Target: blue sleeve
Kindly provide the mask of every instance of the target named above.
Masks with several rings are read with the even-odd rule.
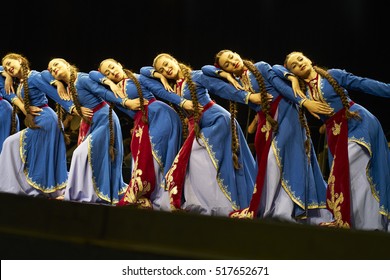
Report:
[[[102,98],[106,101],[118,105],[123,106],[122,104],[124,100],[120,97],[116,97],[115,94],[104,86],[96,82],[89,78],[89,76],[79,76],[79,82],[92,93]]]
[[[18,98],[16,94],[11,92],[12,93],[7,94],[4,87],[4,82],[1,76],[0,78],[0,97],[2,97],[11,103],[13,103],[13,100],[16,98]]]
[[[5,91],[5,89],[1,89],[1,93],[0,97],[1,96],[5,99],[11,103],[13,103],[13,100],[17,98],[18,98],[16,94],[15,93],[11,93],[7,94]]]
[[[201,68],[201,69],[203,73],[204,74],[208,76],[215,77],[222,77],[219,74],[220,71],[221,73],[221,69],[220,69],[213,65],[206,65]]]
[[[41,72],[41,76],[44,81],[51,85],[53,84],[56,79],[54,78],[48,70],[45,70]]]
[[[55,87],[53,86],[43,78],[42,73],[46,71],[51,77],[51,74],[47,71],[49,70],[45,70],[40,73],[36,75],[38,75],[36,79],[34,79],[36,86],[50,98],[56,102],[68,112],[71,113],[71,111],[74,105],[72,101],[70,101],[64,100],[60,98],[57,91]],[[53,81],[55,80],[53,77]]]
[[[381,97],[390,98],[390,84],[385,83],[368,78],[356,76],[351,73],[344,71],[346,70],[334,69],[330,69],[329,74],[338,82],[340,86],[348,90],[361,92]]]
[[[102,84],[102,80],[107,77],[104,76],[106,75],[104,75],[100,72],[95,70],[93,70],[89,72],[89,78],[94,81]]]
[[[277,65],[273,65],[269,74],[269,80],[273,86],[277,89],[280,94],[287,99],[299,105],[301,103],[302,99],[299,95],[295,96],[295,94],[291,86],[291,81],[286,76],[292,73],[284,67],[284,66],[276,64]]]
[[[185,99],[181,97],[174,93],[170,92],[166,90],[165,89],[162,83],[158,80],[157,79],[148,77],[142,74],[139,77],[139,82],[148,90],[155,96],[165,101],[170,102],[176,105],[180,106],[182,102],[184,102]]]
[[[155,71],[154,67],[150,66],[145,66],[140,69],[140,74],[150,78],[154,78],[153,75],[154,71]]]
[[[244,104],[248,104],[248,106],[255,110],[259,110],[260,106],[250,102],[249,99],[249,93],[243,90],[239,90],[237,89],[227,81],[225,79],[207,76],[208,75],[202,75],[202,82],[211,94],[216,95],[222,98]]]
[[[287,74],[288,75],[292,73],[283,66],[278,64],[274,64],[276,65],[273,65],[272,69],[276,74],[278,76],[281,78],[286,80],[289,81],[287,78]]]

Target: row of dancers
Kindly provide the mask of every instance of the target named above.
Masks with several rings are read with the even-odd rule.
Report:
[[[1,192],[115,206],[134,205],[138,207],[164,211],[183,211],[205,215],[252,219],[274,218],[286,221],[334,227],[389,231],[390,183],[390,152],[381,124],[374,115],[350,98],[348,91],[359,91],[386,98],[390,97],[390,84],[363,77],[338,69],[325,69],[315,65],[303,53],[295,51],[287,55],[283,65],[271,65],[263,61],[253,62],[230,50],[222,50],[216,54],[214,63],[195,70],[167,53],[157,54],[151,66],[142,67],[136,74],[111,57],[100,62],[99,69],[85,73],[63,58],[54,58],[48,62],[48,69],[42,71],[32,70],[27,57],[17,53],[9,53],[2,58],[0,103],[1,109],[0,162]],[[314,149],[306,116],[307,111],[326,125],[330,173],[326,182],[320,169]],[[236,119],[237,103],[245,104],[257,113],[257,128],[255,138],[255,156],[250,150],[240,126]],[[131,181],[123,181],[122,168],[124,153],[122,132],[116,108],[133,120],[130,149],[132,156]],[[73,152],[69,169],[66,162],[66,144],[68,140],[62,122],[64,113],[80,116],[77,148]],[[213,101],[213,96],[228,99],[228,110]],[[26,128],[20,131],[17,108],[23,112]],[[56,103],[55,112],[49,104],[48,97]]]

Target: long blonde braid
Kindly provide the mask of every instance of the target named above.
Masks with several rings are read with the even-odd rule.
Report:
[[[337,94],[340,96],[343,106],[346,110],[345,114],[347,119],[353,118],[357,119],[361,119],[361,118],[358,112],[354,112],[350,111],[350,106],[346,95],[343,89],[337,82],[326,70],[321,68],[317,66],[313,66],[314,70],[320,75],[326,79],[331,85]]]
[[[30,106],[29,88],[28,83],[28,74],[30,69],[29,68],[27,64],[26,64],[23,60],[21,64],[22,72],[22,82],[24,90],[24,96],[23,100],[25,108],[25,109],[27,113],[25,120],[25,124],[27,128],[28,127],[32,129],[36,129],[41,128],[35,124],[34,117],[31,113]]]
[[[260,72],[259,71],[250,60],[243,60],[244,65],[248,68],[250,72],[252,72],[259,86],[260,90],[261,100],[261,104],[262,110],[264,113],[267,121],[270,123],[273,130],[275,133],[278,129],[278,123],[270,114],[270,105],[271,103],[268,97],[266,90],[264,79]]]
[[[70,68],[70,73],[69,86],[68,84],[70,94],[71,94],[73,102],[75,106],[76,110],[79,115],[86,123],[91,124],[91,120],[84,116],[81,109],[81,105],[79,100],[78,98],[78,94],[74,84],[77,76],[77,69],[76,67],[71,65]]]
[[[196,86],[192,79],[191,74],[191,68],[183,63],[179,63],[180,70],[181,70],[183,74],[187,84],[190,91],[192,103],[193,103],[194,111],[193,115],[194,123],[194,129],[197,142],[200,144],[198,140],[200,136],[200,128],[199,124],[201,113],[199,109],[199,103],[196,90]]]
[[[138,80],[135,76],[131,71],[127,69],[123,69],[127,76],[129,78],[132,80],[136,87],[138,95],[140,102],[140,104],[144,104],[144,98],[142,90],[141,85]],[[142,106],[140,107],[142,114],[142,121],[146,124],[148,124],[148,117],[144,106]]]

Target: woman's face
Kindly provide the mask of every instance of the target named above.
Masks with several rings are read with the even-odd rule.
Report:
[[[69,68],[69,64],[65,61],[61,59],[54,59],[49,62],[48,69],[49,71],[55,79],[60,80],[62,80],[69,75],[70,71]]]
[[[286,68],[288,69],[294,74],[299,77],[304,78],[304,79],[308,77],[312,69],[312,62],[305,56],[301,53],[299,52],[295,52],[297,53],[292,53],[289,57],[286,63]]]
[[[154,67],[155,68],[157,72],[161,73],[165,78],[170,79],[178,79],[179,75],[178,75],[180,70],[179,66],[176,60],[173,59],[167,56],[162,56],[156,60]]]
[[[117,83],[124,79],[125,78],[125,74],[121,65],[113,60],[108,59],[103,61],[100,65],[100,69],[99,71],[109,79],[116,83]]]
[[[240,56],[235,52],[227,51],[222,54],[219,59],[219,64],[221,68],[225,71],[230,73],[237,74],[242,73],[244,65],[242,60]]]
[[[21,67],[21,62],[19,59],[15,59],[7,58],[3,61],[2,65],[7,74],[11,75],[10,76],[19,78],[22,76]]]

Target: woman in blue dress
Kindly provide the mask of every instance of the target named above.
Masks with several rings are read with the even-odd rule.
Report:
[[[154,95],[138,82],[139,75],[131,72],[115,60],[110,58],[102,61],[99,67],[99,71],[91,71],[89,75],[91,79],[109,86],[115,93],[118,86],[124,98],[133,99],[148,100],[148,105],[137,111],[125,109],[121,106],[116,106],[127,115],[134,120],[134,126],[132,130],[131,152],[132,156],[132,176],[127,191],[118,205],[124,205],[135,204],[141,207],[170,211],[168,193],[165,189],[165,176],[180,148],[182,141],[182,130],[181,121],[175,110],[165,103],[156,99]]]
[[[331,215],[326,209],[326,184],[321,173],[310,137],[309,129],[303,112],[294,104],[280,94],[287,88],[285,82],[275,75],[268,63],[262,61],[255,63],[241,58],[239,54],[230,50],[222,50],[216,54],[214,65],[209,65],[202,67],[202,71],[208,76],[207,85],[211,93],[230,100],[246,104],[257,112],[258,119],[255,140],[256,159],[258,164],[258,171],[255,189],[249,207],[231,213],[231,217],[246,218],[275,218],[292,222],[318,223],[331,220]],[[261,102],[260,106],[249,101],[255,95],[260,95]]]
[[[56,80],[64,82],[73,101],[77,112],[82,119],[79,132],[78,146],[73,153],[69,173],[69,178],[65,193],[65,200],[113,205],[117,204],[122,195],[126,189],[127,185],[123,180],[122,170],[123,156],[123,142],[121,129],[118,117],[109,104],[104,100],[111,101],[116,101],[110,99],[114,94],[102,85],[90,79],[88,73],[78,72],[77,68],[61,58],[55,58],[50,61],[48,65],[48,70],[44,71],[45,78],[49,82]],[[122,106],[129,106],[133,105],[134,101],[122,99],[121,102]],[[91,116],[84,115],[81,109],[82,106],[92,110]]]
[[[5,192],[35,196],[42,196],[50,198],[61,198],[63,194],[68,179],[66,159],[66,148],[62,124],[58,115],[48,105],[47,95],[55,101],[71,112],[73,103],[69,101],[62,100],[58,95],[56,90],[42,79],[40,72],[30,69],[29,62],[24,56],[14,53],[10,53],[3,57],[2,62],[5,71],[19,83],[17,90],[17,94],[23,102],[26,113],[25,125],[28,127],[17,133],[10,136],[4,141],[2,151],[0,155],[0,178],[2,178],[2,182],[0,186],[0,191]],[[41,108],[39,115],[34,115],[34,107]]]
[[[187,102],[192,110],[186,110],[189,127],[189,133],[172,166],[166,176],[167,184],[170,194],[171,206],[173,210],[182,210],[205,215],[227,216],[232,211],[248,206],[253,189],[256,171],[255,162],[238,123],[225,109],[212,101],[202,79],[203,73],[199,70],[193,70],[188,66],[179,62],[169,54],[163,53],[155,57],[152,67],[142,67],[141,72],[141,82],[158,97],[181,107],[185,108]],[[161,83],[154,78],[162,79]],[[174,92],[168,91],[173,87]]]
[[[290,95],[297,103],[304,104],[313,100],[331,105],[335,112],[331,114],[317,114],[326,125],[326,129],[330,166],[327,193],[327,206],[334,216],[334,221],[325,225],[366,230],[388,230],[388,224],[390,201],[390,153],[385,135],[378,119],[362,106],[352,101],[348,94],[348,90],[365,92],[373,95],[390,98],[390,84],[383,83],[369,78],[359,77],[340,69],[331,69],[327,70],[313,65],[310,59],[300,52],[292,52],[285,58],[285,67],[277,64],[273,67],[276,73],[281,77],[292,81],[294,90],[290,89]]]

